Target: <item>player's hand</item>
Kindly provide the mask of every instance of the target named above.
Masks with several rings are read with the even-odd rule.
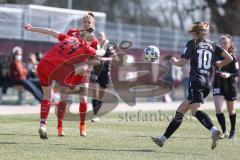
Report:
[[[222,78],[226,79],[230,77],[230,73],[225,72],[221,72],[220,75]]]
[[[32,26],[31,24],[26,24],[24,27],[25,30],[30,31],[31,31],[33,27]]]
[[[174,65],[177,61],[177,58],[173,57],[171,57],[169,61],[170,63]]]

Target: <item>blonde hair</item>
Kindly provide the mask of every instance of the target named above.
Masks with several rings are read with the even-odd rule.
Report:
[[[229,39],[231,44],[229,48],[228,47],[228,52],[234,54],[236,54],[237,50],[233,43],[231,35],[227,34],[225,34],[221,36],[219,40],[220,41],[224,39]]]
[[[194,48],[196,49],[198,47],[199,43],[205,39],[206,39],[207,36],[209,32],[209,24],[206,22],[196,22],[194,23],[193,23],[191,27],[188,30],[189,33],[194,33],[196,35],[196,39],[194,39]]]
[[[209,24],[206,22],[195,22],[188,30],[189,33],[195,33],[198,40],[199,39],[205,39],[207,36],[209,32]]]

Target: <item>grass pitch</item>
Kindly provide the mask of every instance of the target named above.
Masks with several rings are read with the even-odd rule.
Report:
[[[167,119],[150,119],[148,116],[153,112],[141,112],[140,118],[137,112],[129,112],[125,118],[126,113],[110,113],[101,118],[100,123],[92,123],[88,121],[88,128],[87,137],[79,137],[78,122],[64,122],[66,137],[57,137],[56,123],[57,124],[55,115],[51,115],[48,124],[48,140],[41,140],[37,132],[39,124],[38,115],[26,115],[4,116],[0,116],[0,160],[46,160],[74,160],[78,159],[89,160],[134,160],[132,159],[141,160],[152,159],[161,160],[172,160],[176,159],[187,160],[196,160],[200,159],[205,160],[225,160],[223,159],[233,160],[240,159],[240,142],[237,138],[233,140],[224,139],[219,141],[219,146],[214,150],[210,150],[211,141],[209,132],[204,128],[200,124],[196,119],[186,118],[177,132],[166,142],[164,147],[160,148],[151,141],[150,136],[154,136],[164,132],[169,122]],[[218,126],[215,116],[213,112],[207,111],[213,119],[215,124]],[[229,121],[226,113],[227,125],[229,127]],[[167,112],[167,114],[174,114],[174,112]],[[239,129],[239,123],[236,128]],[[238,132],[238,137],[240,136]]]

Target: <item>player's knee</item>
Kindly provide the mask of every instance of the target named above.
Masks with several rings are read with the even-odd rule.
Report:
[[[193,111],[192,109],[192,113],[191,113],[193,117],[196,117],[196,111]]]
[[[199,111],[201,111],[201,109],[192,109],[192,116],[195,117],[196,117],[196,113]]]
[[[98,99],[101,101],[103,100],[104,95],[100,95]]]
[[[193,117],[196,117],[196,112],[199,110],[196,108],[192,108],[191,111]]]
[[[43,95],[43,100],[47,100],[51,101],[52,100],[52,96],[50,95]]]
[[[87,97],[83,96],[85,97],[80,97],[80,102],[83,103],[87,103]]]
[[[59,105],[63,105],[61,106],[65,105],[66,106],[67,105],[67,101],[65,100],[61,100],[59,103]]]
[[[83,99],[79,101],[81,102],[79,103],[87,103],[87,100]]]
[[[73,98],[71,97],[67,97],[66,100],[67,105],[69,105],[70,106],[73,102]]]
[[[235,108],[228,111],[230,116],[231,115],[232,115],[236,113],[235,109]]]
[[[224,110],[220,107],[215,106],[216,112],[218,114],[222,113],[223,111]]]
[[[202,110],[201,109],[200,103],[194,103],[196,104],[191,104],[191,108],[192,116],[195,117],[196,117],[196,113],[198,110]]]

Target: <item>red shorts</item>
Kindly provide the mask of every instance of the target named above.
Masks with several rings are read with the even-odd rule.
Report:
[[[81,84],[86,82],[86,80],[84,76],[78,75],[73,75],[69,76],[64,82],[64,85],[73,85],[73,86]]]
[[[78,76],[74,75],[75,68],[74,67],[74,66],[67,64],[56,65],[50,62],[45,60],[41,60],[39,64],[38,63],[37,71],[41,86],[50,86],[54,80],[61,84],[68,85],[77,85],[85,82],[85,78],[84,76],[76,75]]]

